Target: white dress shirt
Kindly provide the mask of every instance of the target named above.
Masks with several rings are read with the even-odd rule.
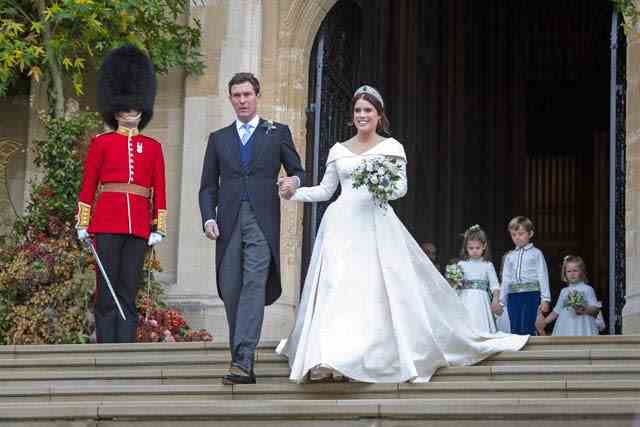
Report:
[[[243,134],[248,133],[248,137],[244,141],[243,145],[246,144],[255,131],[260,121],[260,117],[256,114],[247,124],[250,126],[248,130],[245,129],[245,123],[236,118],[236,125],[237,131],[241,141],[243,141]]]
[[[521,283],[538,282],[540,287],[541,301],[548,302],[551,300],[550,293],[548,271],[544,256],[540,250],[530,243],[522,247],[514,249],[506,255],[502,275],[502,283],[501,298],[502,302],[506,304],[506,299],[509,292],[509,285],[516,283]]]

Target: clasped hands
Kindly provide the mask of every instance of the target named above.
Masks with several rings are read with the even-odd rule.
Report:
[[[498,316],[502,316],[504,309],[503,305],[497,300],[494,297],[494,299],[490,306],[491,311],[494,315]]]
[[[278,179],[277,183],[278,187],[279,196],[284,199],[288,200],[292,197],[299,185],[298,177],[283,177]],[[219,228],[215,220],[210,220],[205,223],[205,235],[208,239],[212,240],[216,240],[219,238],[220,234]]]
[[[550,305],[548,301],[544,301],[539,305],[535,322],[535,329],[539,336],[545,336],[546,334],[545,329],[547,325],[547,316],[549,316],[550,310]]]
[[[294,194],[298,187],[299,182],[296,176],[292,177],[282,177],[278,179],[277,183],[280,197],[286,200],[290,200]]]

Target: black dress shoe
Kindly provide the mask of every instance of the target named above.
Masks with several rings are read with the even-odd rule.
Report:
[[[224,385],[245,384],[256,384],[256,379],[255,375],[253,371],[247,372],[242,369],[238,367],[232,366],[228,373],[223,376],[222,382]]]

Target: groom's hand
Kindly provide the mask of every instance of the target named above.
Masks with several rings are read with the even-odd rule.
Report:
[[[215,221],[209,221],[205,226],[205,236],[211,240],[217,240],[220,234],[219,231],[217,224]]]
[[[278,179],[279,195],[283,198],[289,200],[293,195],[298,187],[299,182],[297,177],[284,177]]]
[[[279,195],[282,199],[289,200],[292,198],[293,194],[293,192],[284,192],[280,191],[279,194]]]

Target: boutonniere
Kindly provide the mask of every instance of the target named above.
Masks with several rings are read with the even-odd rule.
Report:
[[[275,123],[271,120],[266,120],[262,123],[262,127],[266,129],[265,134],[269,135],[268,134],[273,130],[276,129]]]

